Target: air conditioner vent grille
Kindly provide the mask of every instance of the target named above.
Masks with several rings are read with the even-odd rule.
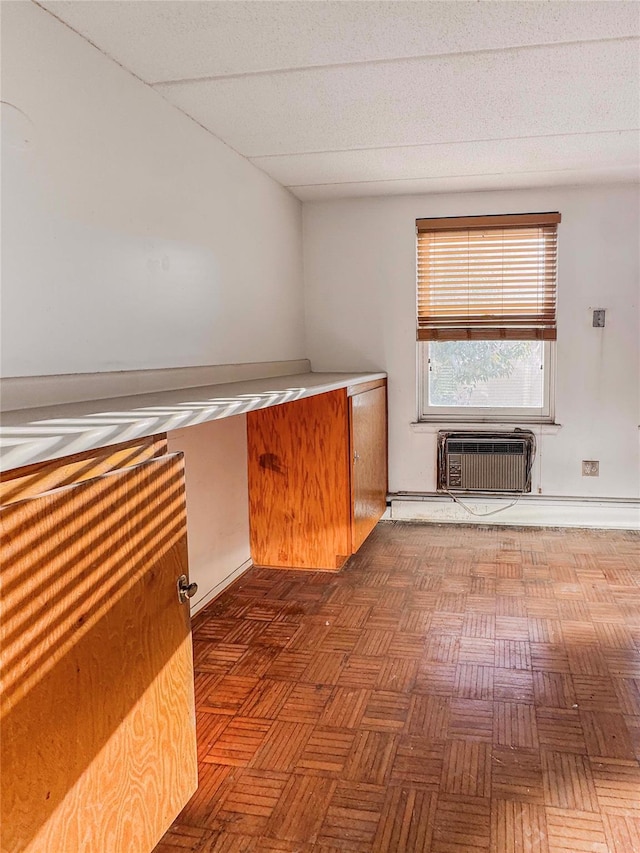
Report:
[[[449,453],[471,453],[494,454],[524,455],[525,451],[525,443],[521,441],[470,441],[449,441],[447,445]]]

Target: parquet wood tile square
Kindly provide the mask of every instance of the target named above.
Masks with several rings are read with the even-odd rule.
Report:
[[[372,847],[373,853],[385,853],[390,850],[400,853],[430,853],[437,797],[433,793],[407,787],[389,788],[388,795],[378,824],[377,831]]]
[[[581,811],[599,812],[599,807],[590,763],[585,756],[564,752],[553,752],[542,750],[542,764],[543,780],[546,804],[560,808]]]
[[[439,794],[433,824],[433,836],[431,853],[479,853],[490,849],[491,832],[490,828],[491,818],[490,814],[491,802],[489,798],[454,796]]]
[[[494,670],[494,700],[516,701],[534,703],[533,671],[496,668]]]
[[[410,700],[408,695],[389,691],[373,691],[370,695],[361,723],[362,728],[383,731],[401,731],[405,726],[409,711]]]
[[[366,853],[372,849],[373,841],[376,834],[386,794],[385,787],[360,784],[356,786],[339,783],[329,803],[325,818],[319,833],[319,845],[318,852],[351,850]]]
[[[311,661],[312,656],[312,652],[308,651],[290,651],[286,649],[279,653],[265,674],[268,678],[286,680],[296,682],[301,678],[302,674]]]
[[[573,752],[580,755],[587,755],[585,736],[579,711],[573,708],[569,709],[561,708],[544,708],[536,708],[536,716],[539,742],[541,747],[552,750],[559,750],[565,752]]]
[[[154,853],[534,853],[640,853],[640,535],[615,531],[547,530],[381,523],[340,573],[252,568],[198,615],[193,623],[200,786]]]
[[[384,661],[383,658],[372,656],[365,657],[353,654],[348,657],[342,669],[338,679],[338,685],[356,688],[373,689],[379,680]]]
[[[289,722],[302,723],[316,723],[319,719],[324,708],[331,696],[331,686],[320,684],[297,683],[284,702],[278,713],[278,719]]]
[[[558,618],[529,617],[529,638],[532,643],[539,643],[560,644],[564,642],[563,627],[562,621]]]
[[[581,710],[580,714],[588,753],[590,757],[597,757],[618,758],[635,760],[633,744],[623,715],[598,711],[589,711]]]
[[[313,725],[291,722],[277,721],[271,725],[268,737],[257,751],[251,763],[252,767],[277,772],[285,772],[292,771],[307,742],[313,733],[314,729]]]
[[[640,851],[640,819],[603,814],[603,823],[605,834],[611,853],[627,853],[627,851]]]
[[[494,705],[493,724],[493,741],[496,745],[537,749],[539,745],[535,712],[535,707],[531,704],[512,702],[503,702],[495,701]]]
[[[414,694],[411,696],[407,728],[410,734],[419,736],[426,740],[445,740],[448,735],[451,718],[451,706],[449,697]]]
[[[293,774],[290,778],[271,816],[267,829],[266,834],[280,839],[304,842],[315,842],[318,833],[337,783],[333,780],[320,777]]]
[[[492,802],[491,815],[491,853],[549,853],[547,832],[546,813],[543,805],[500,799],[496,799]]]
[[[451,699],[448,736],[455,739],[484,741],[491,744],[493,737],[494,715],[494,703],[486,700],[460,699]]]
[[[460,638],[458,648],[458,661],[461,663],[476,664],[481,665],[487,661],[492,659],[495,655],[496,641],[491,639],[480,639],[473,637],[464,636]]]
[[[244,766],[249,763],[264,740],[267,733],[271,727],[271,722],[239,717],[234,717],[203,757],[202,762],[220,765]]]
[[[462,740],[450,740],[446,743],[440,788],[444,793],[478,797],[489,797],[491,782],[491,745],[483,742]]]
[[[460,664],[456,668],[454,688],[454,695],[460,698],[481,699],[493,699],[494,669],[492,665]]]
[[[376,688],[382,690],[399,691],[411,696],[411,690],[415,682],[418,670],[418,660],[411,658],[400,658],[393,657],[386,659],[379,673]]]
[[[261,682],[240,707],[239,712],[243,717],[258,717],[264,719],[275,719],[279,711],[294,688],[294,683],[263,678]],[[198,738],[200,742],[200,733]]]
[[[419,668],[416,678],[414,689],[415,692],[430,695],[452,696],[454,693],[454,685],[456,684],[457,666],[452,664],[442,663],[432,663],[427,666]]]
[[[530,642],[532,665],[532,669],[548,672],[570,673],[570,669],[567,649],[562,643]]]
[[[238,775],[225,795],[220,809],[216,815],[217,821],[229,833],[253,836],[262,835],[265,831],[270,818],[282,795],[289,778],[287,774],[266,773],[253,770],[248,770]]]
[[[603,823],[600,815],[574,809],[546,808],[546,815],[549,844],[549,853],[609,853]]]
[[[533,674],[534,698],[535,703],[538,707],[559,708],[571,708],[577,705],[577,695],[572,676],[568,674],[536,670]]]
[[[606,814],[612,814],[627,817],[640,818],[640,768],[637,761],[618,759],[592,759],[590,763],[601,811]]]
[[[515,802],[544,804],[544,794],[541,757],[538,750],[498,746],[494,746],[492,750],[492,794],[494,798]]]
[[[425,670],[428,672],[432,668],[430,664],[437,663],[453,664],[458,662],[462,640],[458,636],[447,634],[440,635],[436,634],[427,641],[424,653]]]
[[[344,778],[354,782],[363,782],[368,784],[383,785],[388,781],[395,756],[398,742],[397,735],[384,732],[380,732],[361,729],[357,731],[352,749],[346,764]]]
[[[585,710],[605,711],[615,712],[619,711],[619,699],[615,687],[614,680],[606,676],[573,675],[572,680],[576,695],[576,707]]]
[[[331,728],[317,728],[307,742],[295,768],[295,772],[321,776],[338,777],[344,770],[345,764],[354,742],[355,732],[351,730],[339,730]]]
[[[368,690],[360,688],[336,687],[333,691],[321,714],[319,722],[320,726],[355,729],[359,727],[370,695]]]
[[[182,825],[176,822],[165,835],[162,840],[156,847],[154,853],[186,853],[186,851],[194,851],[201,850],[203,843],[209,839],[214,835],[213,831],[187,825]]]

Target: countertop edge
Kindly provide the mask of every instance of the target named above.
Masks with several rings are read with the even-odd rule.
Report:
[[[212,421],[364,383],[388,378],[385,372],[312,372],[236,382],[148,393],[138,395],[86,401],[4,412],[0,429],[0,472],[5,472],[28,465],[63,458],[69,455]]]

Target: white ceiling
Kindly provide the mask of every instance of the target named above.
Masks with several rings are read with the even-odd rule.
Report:
[[[640,6],[637,0],[498,2],[337,0],[191,0],[108,0],[49,0],[40,4],[302,199],[398,193],[520,187],[638,179],[640,154]]]

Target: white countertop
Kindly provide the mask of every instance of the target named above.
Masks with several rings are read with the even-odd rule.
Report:
[[[306,373],[277,377],[80,402],[11,411],[3,414],[0,430],[0,472],[30,464],[52,460],[73,454],[231,416],[323,393],[356,384],[386,378],[386,373]]]

